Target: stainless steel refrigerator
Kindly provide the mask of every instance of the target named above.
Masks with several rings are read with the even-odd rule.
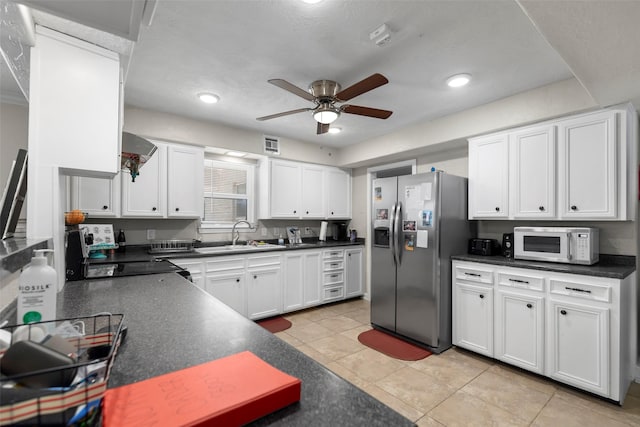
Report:
[[[452,337],[451,316],[451,255],[466,253],[469,238],[475,236],[475,223],[467,220],[467,179],[438,171],[429,173],[377,179],[373,181],[372,223],[371,322],[374,328],[384,330],[416,342],[436,353],[440,353],[451,346]]]

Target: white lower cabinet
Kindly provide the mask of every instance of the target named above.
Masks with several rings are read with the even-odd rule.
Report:
[[[461,283],[457,282],[455,286],[456,290],[455,315],[456,322],[456,344],[460,346],[487,356],[493,356],[493,290],[491,287]]]
[[[636,273],[620,279],[508,267],[462,261],[453,261],[453,338],[454,344],[616,401],[623,403],[628,388],[634,377],[636,353],[635,315],[636,311]]]
[[[204,289],[204,279],[203,260],[196,258],[186,258],[182,259],[170,259],[171,262],[186,270],[190,273],[192,281],[195,285],[201,289]]]
[[[205,277],[204,290],[208,293],[214,296],[239,313],[246,317],[247,315],[245,282],[246,270],[246,261],[245,257],[239,256],[240,257],[231,256],[206,259],[204,262],[205,270]]]
[[[284,254],[284,278],[283,283],[284,293],[284,303],[283,312],[289,312],[320,304],[321,300],[320,290],[321,286],[321,250],[304,250],[302,251],[289,251]]]
[[[345,259],[346,263],[345,267],[346,279],[345,283],[346,287],[345,297],[348,298],[359,296],[363,294],[363,270],[364,266],[363,259],[363,248],[345,249]]]
[[[281,255],[261,255],[247,255],[247,258],[247,317],[250,319],[256,319],[274,316],[282,313],[282,290],[281,267]]]

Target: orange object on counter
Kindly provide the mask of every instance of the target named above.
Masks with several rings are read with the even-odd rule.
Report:
[[[103,426],[135,426],[156,425],[189,426],[207,425],[236,426],[243,425],[300,400],[301,381],[273,367],[250,352],[247,351],[135,383],[107,390],[104,398],[103,417]]]
[[[85,216],[83,212],[79,210],[76,209],[69,212],[65,212],[65,224],[68,225],[76,225],[81,223],[85,221]]]

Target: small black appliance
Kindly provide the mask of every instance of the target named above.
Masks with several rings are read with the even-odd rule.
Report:
[[[512,259],[514,254],[514,250],[513,246],[514,242],[514,233],[505,233],[503,234],[502,245],[502,254],[507,258]]]
[[[333,240],[340,241],[346,241],[350,240],[349,232],[348,227],[348,222],[333,222]]]
[[[468,252],[469,254],[476,255],[488,256],[497,255],[500,253],[500,246],[499,242],[495,239],[473,238],[469,239]]]

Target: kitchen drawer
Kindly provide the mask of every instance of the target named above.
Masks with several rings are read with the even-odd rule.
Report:
[[[498,280],[498,284],[502,286],[540,291],[544,290],[544,277],[524,275],[502,272],[498,271],[497,274]]]
[[[343,283],[344,281],[344,275],[343,271],[338,271],[334,272],[325,272],[323,275],[323,285],[327,286],[332,284]]]
[[[344,298],[344,286],[337,286],[335,287],[328,287],[323,289],[323,302],[331,301],[336,300],[340,300]]]
[[[256,256],[252,255],[247,258],[247,268],[258,267],[280,265],[281,261],[281,257],[280,254],[276,255],[257,255]]]
[[[475,267],[459,266],[455,266],[455,278],[458,280],[462,280],[480,283],[493,284],[493,272],[490,270],[483,270]]]
[[[328,271],[343,270],[344,268],[344,260],[340,259],[341,260],[330,260],[332,261],[326,260],[324,261],[323,270],[324,271]]]
[[[207,272],[232,270],[245,268],[245,261],[244,257],[218,257],[205,261],[205,271]]]
[[[331,259],[343,259],[344,257],[344,249],[333,249],[329,250],[325,250],[323,256],[324,260]]]
[[[609,303],[611,302],[612,286],[609,284],[591,284],[559,279],[550,279],[550,293],[554,295],[564,295],[587,300],[600,301]]]

